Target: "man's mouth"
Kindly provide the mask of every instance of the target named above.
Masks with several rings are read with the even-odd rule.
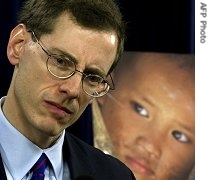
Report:
[[[70,115],[74,113],[67,108],[57,103],[49,101],[45,101],[47,105],[48,110],[55,115],[62,118]]]

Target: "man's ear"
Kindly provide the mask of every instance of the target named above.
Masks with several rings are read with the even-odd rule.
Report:
[[[10,36],[8,43],[7,50],[7,56],[9,60],[12,65],[15,65],[19,63],[20,56],[23,49],[23,45],[25,44],[27,35],[26,36],[27,31],[25,25],[21,24],[19,24],[11,31]]]

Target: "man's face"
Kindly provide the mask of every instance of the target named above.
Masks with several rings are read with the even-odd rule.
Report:
[[[19,26],[14,32],[14,37],[12,37],[8,47],[11,49],[20,48],[17,61],[13,56],[9,55],[10,61],[16,66],[12,85],[12,89],[9,94],[8,99],[11,99],[11,107],[13,111],[13,115],[6,114],[8,118],[23,134],[32,139],[37,132],[42,133],[47,136],[57,136],[65,128],[74,123],[84,110],[92,98],[85,93],[82,88],[82,77],[81,73],[76,73],[71,77],[67,79],[59,79],[51,75],[48,71],[46,67],[47,56],[37,42],[32,41],[31,34],[25,30],[23,26]],[[55,30],[50,34],[41,36],[40,41],[45,49],[49,50],[51,53],[74,58],[75,63],[78,70],[87,74],[95,74],[104,77],[106,76],[114,60],[117,47],[117,41],[115,33],[99,32],[88,29],[86,29],[74,24],[67,15],[62,15],[58,20],[55,26]],[[13,39],[20,37],[21,32],[23,34],[22,38],[24,42],[15,44]],[[9,49],[9,53],[14,53]]]
[[[160,54],[155,61],[151,61],[152,56],[146,56],[141,59],[142,63],[134,65],[132,69],[128,70],[124,70],[116,81],[116,90],[110,93],[116,100],[115,102],[107,96],[102,107],[102,113],[104,121],[114,145],[116,156],[129,166],[136,176],[137,180],[181,180],[185,179],[195,163],[195,152],[194,148],[195,144],[194,107],[194,81],[188,72],[180,69],[172,62],[165,61]],[[129,73],[124,72],[129,71]]]

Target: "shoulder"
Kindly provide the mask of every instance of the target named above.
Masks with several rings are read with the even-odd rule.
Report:
[[[121,180],[129,180],[135,179],[132,172],[128,169],[126,165],[125,165],[120,161],[112,156],[106,154],[100,150],[86,143],[74,136],[67,132],[66,132],[64,145],[67,147],[65,147],[69,152],[69,153],[75,155],[72,157],[68,157],[71,158],[71,161],[76,161],[77,165],[80,166],[80,162],[83,162],[83,164],[81,164],[81,169],[83,165],[84,166],[84,161],[86,165],[86,168],[90,169],[98,178],[96,178],[101,180],[104,179]],[[99,177],[102,176],[104,177]]]

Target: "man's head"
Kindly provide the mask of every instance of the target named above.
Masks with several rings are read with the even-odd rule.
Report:
[[[64,0],[56,0],[52,1],[46,0],[28,0],[23,6],[20,15],[19,23],[11,32],[8,44],[7,53],[10,63],[15,66],[12,80],[3,109],[6,116],[12,125],[33,142],[43,148],[49,147],[59,136],[63,130],[75,122],[93,98],[105,94],[109,89],[107,77],[118,60],[122,49],[124,38],[123,29],[123,24],[119,10],[112,0]]]
[[[109,133],[115,149],[115,155],[131,168],[136,176],[137,180],[185,180],[194,166],[195,160],[195,151],[194,147],[195,143],[195,109],[194,105],[195,101],[194,97],[195,89],[194,85],[195,81],[195,66],[194,55],[171,54],[163,53],[154,53],[126,52],[123,56],[121,61],[114,74],[116,90],[111,92],[104,97],[101,105],[103,118],[106,126]]]

